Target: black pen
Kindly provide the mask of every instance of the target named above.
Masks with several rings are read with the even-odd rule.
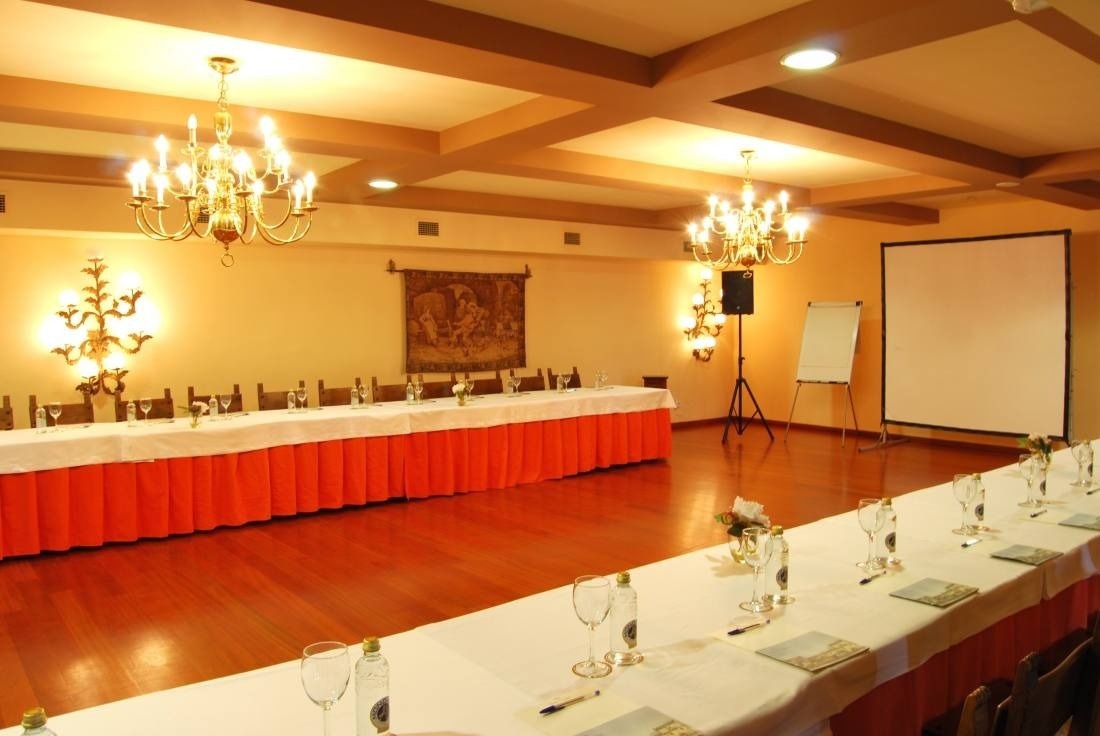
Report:
[[[548,706],[538,711],[542,715],[548,715],[562,710],[570,706],[586,700],[600,695],[600,691],[598,690],[591,693],[585,694],[554,704]]]
[[[961,548],[967,548],[977,544],[983,540],[980,538],[974,538],[967,540],[961,544]]]
[[[1035,518],[1047,512],[1047,509],[1044,509],[1037,511],[1030,514],[1029,515],[1030,518]]]
[[[880,571],[880,572],[870,575],[860,580],[859,583],[861,585],[865,585],[869,583],[876,578],[885,575],[887,571],[885,570]]]
[[[1085,495],[1091,495],[1099,491],[1100,491],[1100,486],[1097,487],[1092,489],[1088,491],[1086,491]]]
[[[728,631],[726,635],[731,636],[738,635],[770,623],[770,619],[765,619],[765,620],[741,627],[738,627]]]

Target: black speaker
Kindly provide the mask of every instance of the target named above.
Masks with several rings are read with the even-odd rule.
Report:
[[[722,271],[722,312],[727,315],[736,314],[746,314],[750,315],[754,313],[753,271],[747,270],[743,271]]]

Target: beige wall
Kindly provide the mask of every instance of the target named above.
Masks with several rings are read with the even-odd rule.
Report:
[[[122,189],[4,182],[9,212],[0,216],[0,298],[10,340],[0,359],[0,393],[12,394],[18,426],[27,426],[26,395],[75,401],[73,371],[38,345],[37,329],[62,289],[81,287],[83,259],[95,253],[106,258],[112,274],[136,270],[163,315],[162,332],[131,360],[128,394],[157,394],[168,385],[182,405],[188,383],[206,393],[241,382],[247,408],[255,406],[255,382],[279,389],[304,378],[314,394],[318,377],[333,385],[347,385],[354,376],[399,381],[403,368],[401,279],[384,271],[391,257],[402,268],[519,272],[528,264],[535,276],[527,282],[527,365],[560,369],[576,364],[589,383],[596,368],[605,368],[614,382],[638,384],[643,373],[667,374],[679,405],[674,422],[725,416],[735,373],[735,322],[728,327],[710,364],[695,361],[677,323],[697,286],[696,267],[683,253],[679,233],[543,221],[333,205],[324,207],[308,240],[290,247],[236,246],[237,264],[229,270],[218,265],[218,247],[205,242],[157,243],[132,235]],[[1100,348],[1096,283],[1100,273],[1100,215],[1022,201],[1018,203],[944,210],[940,225],[906,228],[822,217],[815,220],[807,253],[796,266],[759,268],[756,281],[756,314],[744,319],[746,374],[768,418],[781,429],[790,405],[807,300],[865,300],[853,381],[861,427],[874,429],[879,421],[881,354],[879,242],[1073,228],[1074,314],[1075,432],[1100,435],[1100,392],[1091,381]],[[799,400],[796,422],[841,426],[842,389],[808,385]],[[441,238],[422,238],[414,234],[420,218],[440,222]],[[581,232],[582,247],[561,245],[564,230]],[[98,397],[99,419],[110,418],[109,402]]]

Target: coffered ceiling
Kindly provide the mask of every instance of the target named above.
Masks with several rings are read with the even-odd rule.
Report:
[[[682,0],[670,4],[622,0],[444,0],[374,0],[358,4],[329,0],[194,0],[189,3],[0,0],[0,178],[85,183],[126,189],[124,175],[133,157],[153,157],[152,140],[161,131],[180,146],[189,112],[199,115],[199,138],[209,140],[218,80],[205,58],[231,55],[242,68],[228,79],[235,145],[257,146],[256,120],[265,112],[275,119],[298,168],[317,171],[319,203],[341,202],[680,229],[710,192],[735,193],[741,185],[741,149],[754,148],[753,178],[764,193],[787,187],[795,206],[835,215],[908,224],[936,222],[941,208],[968,202],[1030,197],[1084,210],[1100,206],[1100,1],[1050,0],[1049,8],[1019,15],[1006,0]],[[826,45],[841,53],[838,65],[819,72],[793,72],[778,64],[784,53],[811,45]],[[366,184],[376,176],[397,180],[397,190],[377,193]]]

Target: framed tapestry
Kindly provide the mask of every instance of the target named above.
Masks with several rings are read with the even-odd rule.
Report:
[[[528,275],[521,273],[491,273],[445,272],[404,269],[406,331],[406,372],[454,372],[481,371],[524,366],[526,362],[525,347],[525,281]]]

